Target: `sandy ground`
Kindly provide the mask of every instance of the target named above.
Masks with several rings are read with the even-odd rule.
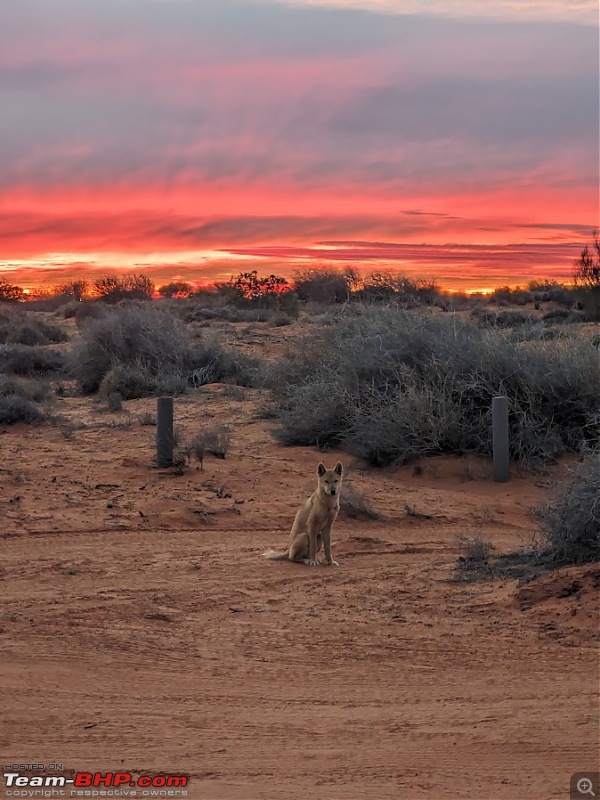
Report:
[[[395,470],[367,470],[341,453],[325,454],[328,465],[340,457],[349,468],[349,480],[386,519],[379,521],[340,517],[333,534],[338,569],[267,562],[259,556],[265,548],[284,546],[297,504],[312,491],[319,454],[306,448],[282,448],[274,442],[269,421],[257,419],[259,392],[214,386],[176,401],[176,421],[184,439],[206,422],[227,422],[234,433],[227,459],[206,458],[203,471],[194,465],[180,475],[153,467],[155,428],[139,424],[139,414],[155,408],[152,400],[130,401],[120,413],[101,412],[91,399],[64,398],[55,409],[56,426],[14,427],[0,432],[0,664],[0,756],[4,763],[60,763],[73,771],[189,774],[188,797],[198,800],[412,798],[481,800],[567,798],[570,774],[598,768],[598,566],[561,570],[521,586],[514,579],[469,583],[452,581],[461,550],[458,537],[484,536],[502,553],[530,544],[535,528],[529,509],[549,494],[552,477],[566,472],[563,465],[544,477],[516,477],[508,484],[493,484],[486,462],[437,458]]]

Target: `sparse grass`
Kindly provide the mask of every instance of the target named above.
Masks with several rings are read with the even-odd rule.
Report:
[[[566,451],[579,451],[598,439],[598,354],[583,337],[561,338],[550,341],[511,342],[509,333],[498,329],[485,329],[454,316],[425,314],[383,307],[378,309],[360,309],[346,315],[339,314],[333,326],[317,330],[270,368],[267,384],[271,387],[278,425],[277,436],[283,444],[343,447],[374,465],[401,464],[418,457],[440,454],[492,454],[491,415],[492,398],[500,394],[509,396],[511,458],[531,467],[554,459]]]
[[[157,422],[156,415],[151,412],[143,412],[139,414],[138,419],[139,424],[143,426],[156,426]]]

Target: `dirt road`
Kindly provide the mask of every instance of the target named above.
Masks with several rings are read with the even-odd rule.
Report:
[[[189,774],[188,796],[194,800],[321,799],[538,800],[567,797],[570,774],[598,767],[598,567],[563,570],[519,587],[514,579],[471,583],[454,580],[460,537],[482,535],[501,552],[528,545],[535,527],[528,509],[548,493],[548,479],[517,478],[504,486],[488,481],[484,462],[435,460],[396,470],[350,469],[350,480],[385,517],[381,521],[340,517],[334,532],[334,556],[341,566],[313,568],[261,560],[261,550],[285,544],[295,508],[311,489],[319,453],[274,445],[267,421],[256,421],[253,395],[229,400],[225,387],[216,387],[177,403],[178,425],[187,433],[202,419],[228,420],[235,432],[226,460],[211,459],[178,475],[152,467],[153,428],[138,425],[136,414],[151,408],[151,401],[132,401],[121,415],[100,415],[89,400],[65,399],[58,427],[12,428],[2,434],[0,574],[1,756],[4,762],[58,762],[75,771]]]

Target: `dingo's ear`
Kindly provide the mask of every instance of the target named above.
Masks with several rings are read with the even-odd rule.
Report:
[[[324,462],[320,462],[317,468],[317,472],[320,477],[324,475],[326,471],[326,469],[323,463]]]
[[[334,469],[335,473],[341,476],[343,472],[343,466],[341,462],[337,462]]]

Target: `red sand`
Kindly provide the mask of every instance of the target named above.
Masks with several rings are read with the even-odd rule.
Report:
[[[127,402],[124,413],[100,414],[90,399],[64,399],[55,411],[86,428],[18,427],[3,431],[0,476],[2,558],[0,570],[1,750],[3,761],[60,762],[72,770],[189,773],[188,798],[322,799],[536,800],[567,797],[571,773],[598,768],[598,566],[561,570],[518,588],[516,581],[451,583],[460,551],[458,536],[489,538],[500,552],[528,545],[536,527],[528,510],[548,494],[549,479],[516,478],[504,486],[491,482],[485,461],[425,460],[420,476],[411,467],[380,471],[351,466],[350,480],[386,518],[381,523],[340,517],[334,529],[334,556],[341,564],[333,569],[267,562],[259,556],[265,548],[284,546],[297,505],[312,489],[319,453],[303,448],[281,448],[274,443],[268,422],[256,421],[257,391],[234,400],[225,387],[217,386],[176,402],[177,422],[185,437],[206,420],[227,422],[234,429],[231,450],[225,461],[207,457],[203,472],[194,466],[180,476],[152,467],[154,428],[139,426],[137,414],[155,407],[151,400]],[[346,454],[330,453],[324,461],[350,464]],[[404,503],[432,518],[407,515]],[[131,418],[131,428],[106,427]]]

